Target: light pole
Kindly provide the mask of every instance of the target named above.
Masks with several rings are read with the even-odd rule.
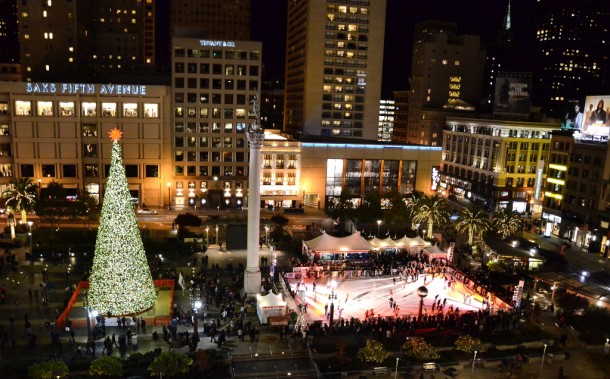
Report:
[[[265,243],[268,247],[269,245],[268,238],[268,234],[269,228],[266,224],[265,229]]]
[[[168,193],[168,210],[171,210],[171,187],[172,183],[168,181],[167,183]]]
[[[198,331],[198,316],[199,310],[202,306],[202,302],[198,299],[194,301],[194,308],[195,312],[194,317],[194,332],[198,341],[199,336]]]
[[[423,309],[424,299],[428,294],[428,288],[424,286],[420,286],[417,290],[417,294],[420,298],[419,310],[418,315],[418,324],[421,324],[422,314]]]
[[[544,344],[543,354],[541,359],[540,374],[541,376],[546,354],[547,344]]]
[[[417,233],[418,238],[420,236],[419,233],[420,224],[418,223],[417,225],[416,223]]]
[[[29,230],[28,234],[30,242],[30,253],[32,256],[31,260],[32,258],[33,260],[32,242],[32,229],[33,221],[27,221],[28,227],[29,225]]]
[[[41,184],[42,180],[40,179],[37,180],[38,184],[37,191],[38,199],[40,199],[41,191]]]
[[[380,226],[382,222],[382,220],[377,220],[377,225],[378,229],[377,227],[378,231],[377,236],[379,239],[380,231]]]
[[[302,188],[302,194],[303,198],[302,199],[302,204],[304,208],[305,206],[305,200],[306,192],[306,188],[304,185]]]
[[[330,312],[330,318],[329,333],[333,334],[332,333],[333,331],[334,307],[334,300],[337,299],[337,295],[335,293],[335,289],[338,283],[334,280],[332,280],[330,284],[331,286],[331,293],[329,296],[329,300],[331,301]]]
[[[471,372],[472,374],[474,371],[476,360],[477,352],[475,349],[474,354],[473,362]]]
[[[216,241],[215,241],[218,246],[220,247],[219,240],[219,236],[218,234],[219,228],[217,224],[215,227],[215,237]]]
[[[397,379],[397,375],[398,367],[399,359],[401,358],[396,358],[396,362],[395,371],[394,379]]]
[[[206,226],[206,246],[209,246],[209,228],[210,227]]]

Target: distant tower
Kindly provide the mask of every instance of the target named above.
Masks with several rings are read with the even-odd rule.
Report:
[[[249,129],[247,135],[250,151],[249,174],[247,244],[247,261],[244,279],[244,292],[248,295],[255,295],[260,292],[261,280],[261,274],[259,266],[260,240],[260,206],[261,150],[264,140],[264,134],[260,126],[260,119],[259,100],[257,95],[252,102],[255,119],[253,124]]]
[[[511,15],[511,4],[510,0],[508,1],[507,10],[503,22],[502,30],[500,32],[498,36],[498,40],[499,44],[511,44],[513,40],[512,26]]]

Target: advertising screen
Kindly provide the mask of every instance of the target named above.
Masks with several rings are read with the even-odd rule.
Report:
[[[582,127],[578,128],[578,122],[575,126],[576,129],[581,129],[582,134],[597,136],[602,136],[606,137],[609,135],[610,123],[608,116],[610,112],[610,95],[606,95],[604,96],[587,96],[584,104],[584,108],[582,111]]]
[[[494,114],[503,115],[527,115],[530,113],[532,80],[530,74],[526,73],[499,73],[496,79],[494,106]]]

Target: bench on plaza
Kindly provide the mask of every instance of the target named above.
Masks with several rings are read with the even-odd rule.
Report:
[[[389,369],[386,367],[375,367],[373,370],[373,371],[376,376],[379,375],[388,375],[389,373]]]
[[[433,371],[439,371],[440,368],[439,367],[436,362],[427,362],[429,363],[424,363],[423,362],[422,367],[426,372]]]

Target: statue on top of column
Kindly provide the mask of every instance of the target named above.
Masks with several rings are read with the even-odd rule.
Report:
[[[251,102],[252,106],[252,113],[255,117],[254,123],[251,125],[250,130],[251,132],[255,131],[259,131],[261,127],[260,122],[260,113],[259,102],[258,91],[254,96]]]

